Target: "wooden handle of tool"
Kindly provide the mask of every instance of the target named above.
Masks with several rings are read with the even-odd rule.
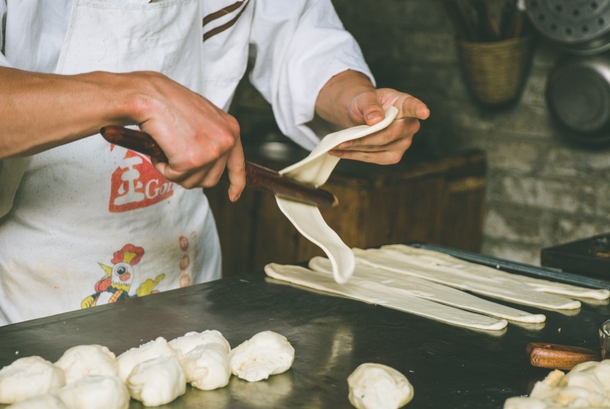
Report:
[[[331,193],[285,177],[275,171],[253,163],[245,161],[246,183],[247,187],[272,193],[284,198],[322,207],[335,207],[338,203],[337,198]],[[99,131],[108,142],[145,154],[162,162],[168,162],[166,155],[150,135],[144,132],[118,126],[106,126]],[[228,175],[225,169],[222,178],[228,181]]]
[[[565,370],[570,370],[579,363],[590,361],[597,361],[601,359],[600,353],[591,349],[579,347],[556,344],[536,342],[532,342],[527,345],[526,350],[530,360],[531,365],[538,367]]]

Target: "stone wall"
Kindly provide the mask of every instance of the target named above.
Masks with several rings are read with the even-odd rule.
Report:
[[[332,0],[346,27],[360,43],[364,54],[380,86],[399,89],[418,97],[429,105],[432,114],[416,137],[415,145],[434,155],[472,148],[483,148],[488,154],[488,205],[482,253],[539,265],[540,248],[546,247],[610,231],[610,148],[585,148],[570,142],[563,131],[551,117],[545,102],[544,93],[548,72],[561,53],[552,43],[541,39],[537,45],[531,70],[518,104],[502,109],[484,108],[474,102],[465,85],[458,63],[452,27],[438,0]],[[270,110],[256,92],[244,85],[236,101],[238,111],[245,133],[269,120]]]

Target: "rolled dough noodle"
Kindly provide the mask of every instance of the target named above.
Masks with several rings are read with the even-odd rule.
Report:
[[[507,321],[465,311],[416,297],[402,291],[377,283],[353,277],[345,284],[339,284],[335,282],[330,274],[313,271],[303,267],[291,265],[281,265],[272,263],[265,266],[264,270],[269,277],[322,291],[340,295],[368,303],[375,304],[462,327],[485,330],[503,330],[507,325]]]
[[[545,321],[546,317],[542,314],[533,314],[496,303],[488,301],[456,289],[429,281],[386,270],[371,267],[357,262],[353,276],[367,281],[382,284],[407,293],[413,296],[481,314],[494,316],[508,320],[527,323],[540,323]],[[309,261],[309,267],[315,271],[331,273],[331,267],[328,259],[321,257],[315,257]]]
[[[431,281],[478,294],[517,303],[541,308],[563,310],[578,309],[582,305],[579,301],[570,299],[562,296],[540,292],[530,287],[521,284],[520,280],[521,276],[508,274],[502,277],[476,273],[467,268],[459,268],[443,265],[439,262],[423,262],[417,258],[396,250],[385,248],[364,250],[355,248],[353,251],[359,262],[371,266]]]
[[[334,277],[337,283],[344,283],[348,281],[353,271],[355,263],[353,254],[334,231],[327,225],[317,207],[277,197],[275,198],[281,211],[305,238],[311,241],[322,249],[331,261]],[[279,173],[302,182],[319,187],[325,183],[340,159],[330,155],[329,151],[344,142],[360,138],[379,131],[390,125],[399,111],[394,107],[390,107],[386,112],[384,120],[372,126],[363,125],[354,127],[330,134],[323,138],[319,145],[304,159],[280,171]]]
[[[610,298],[610,291],[605,289],[592,289],[540,279],[524,276],[519,276],[479,264],[469,262],[450,255],[430,250],[417,248],[410,246],[399,244],[382,246],[382,249],[394,250],[407,255],[414,257],[414,262],[420,260],[424,263],[430,265],[430,263],[456,269],[466,269],[471,272],[480,275],[488,277],[495,277],[513,282],[517,281],[521,285],[525,284],[537,291],[557,294],[582,298],[590,298],[600,300],[605,300]]]

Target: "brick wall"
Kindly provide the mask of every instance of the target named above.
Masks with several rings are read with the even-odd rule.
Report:
[[[511,107],[498,110],[481,107],[473,101],[464,83],[458,63],[452,27],[438,0],[332,0],[346,27],[357,38],[379,86],[396,88],[411,93],[426,102],[431,107],[432,117],[423,124],[415,143],[433,155],[476,147],[485,149],[488,156],[488,208],[482,253],[538,265],[541,248],[610,231],[610,148],[588,148],[572,144],[550,116],[544,97],[546,76],[561,52],[550,42],[541,40],[536,47],[532,67],[519,102]],[[269,121],[271,111],[255,92],[244,85],[235,102],[245,132]]]

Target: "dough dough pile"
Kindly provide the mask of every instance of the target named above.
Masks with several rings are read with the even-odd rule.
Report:
[[[130,396],[126,386],[117,376],[104,376],[92,375],[83,377],[76,381],[56,391],[55,396],[61,400],[67,409],[79,409],[83,408],[92,409],[127,409],[129,405]]]
[[[385,365],[372,363],[366,363],[361,365],[348,377],[349,393],[349,401],[358,409],[397,409],[409,403],[415,394],[412,386],[404,375],[398,371]]]
[[[65,371],[66,384],[71,384],[84,377],[89,375],[112,376],[117,376],[118,372],[115,355],[107,347],[98,345],[82,345],[69,348],[55,364]]]
[[[98,345],[82,345],[67,349],[55,365],[37,356],[21,358],[0,370],[0,403],[12,404],[9,409],[127,409],[131,398],[141,401],[144,406],[159,406],[170,402],[185,393],[187,382],[202,390],[212,390],[226,386],[232,374],[229,354],[234,355],[236,364],[235,374],[246,376],[252,382],[268,378],[272,374],[278,374],[289,370],[294,358],[294,350],[285,337],[270,331],[265,331],[257,334],[232,351],[229,343],[219,331],[209,330],[201,332],[189,332],[168,342],[162,337],[126,351],[117,357],[106,347]]]
[[[62,369],[38,356],[19,358],[10,365],[5,367],[0,370],[0,403],[7,404],[14,403],[51,392],[57,390],[65,385],[65,375]]]
[[[295,350],[285,337],[277,333],[270,331],[264,331],[255,335],[232,350],[229,356],[231,371],[235,375],[250,382],[254,382],[266,379],[271,375],[283,373],[290,368],[294,360]]]
[[[161,356],[138,363],[133,369],[127,379],[126,384],[129,390],[130,395],[135,399],[142,402],[146,406],[157,406],[169,403],[186,392],[186,377],[183,368],[175,355]]]
[[[567,374],[558,370],[553,371],[543,380],[536,383],[529,397],[514,397],[507,400],[504,405],[504,409],[548,409],[571,408],[610,408],[610,359],[599,362],[585,362],[576,366]]]
[[[303,236],[321,248],[331,261],[333,274],[337,283],[344,283],[348,281],[353,271],[355,263],[352,251],[345,245],[341,239],[325,222],[317,206],[305,204],[282,198],[276,196],[276,200],[281,211]],[[392,123],[398,112],[397,108],[391,106],[386,112],[384,120],[372,126],[363,125],[350,128],[327,135],[306,158],[278,172],[293,179],[319,187],[325,183],[339,161],[339,158],[328,154],[330,150],[344,142],[361,138],[384,129]]]
[[[186,375],[186,381],[196,388],[204,390],[211,390],[224,387],[228,384],[231,374],[228,355],[231,349],[229,342],[225,339],[219,331],[213,330],[208,330],[200,333],[196,332],[191,332],[187,333],[183,336],[170,341],[169,345],[175,350]]]

